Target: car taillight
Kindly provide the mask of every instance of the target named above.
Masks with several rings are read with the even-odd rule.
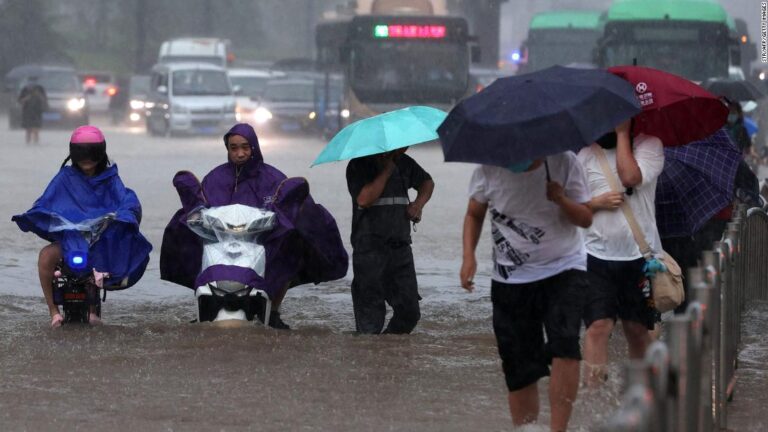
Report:
[[[108,96],[112,96],[116,95],[118,91],[117,88],[113,87],[108,87],[105,91],[105,92]]]

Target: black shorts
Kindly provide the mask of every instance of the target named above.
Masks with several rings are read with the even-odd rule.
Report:
[[[506,382],[509,391],[516,391],[536,382],[542,377],[549,375],[549,365],[553,358],[581,359],[579,340],[582,312],[583,295],[586,288],[585,272],[578,270],[568,270],[549,278],[534,282],[522,284],[508,284],[492,281],[491,294],[493,306],[493,325]],[[544,337],[544,330],[546,330],[546,343]]]
[[[644,285],[647,280],[643,272],[644,258],[628,261],[607,261],[588,255],[588,275],[589,287],[584,308],[584,323],[587,328],[595,321],[609,318],[615,321],[617,317],[624,321],[630,321],[643,324],[649,329],[653,329],[656,318],[656,311],[649,303],[649,291],[644,292]]]

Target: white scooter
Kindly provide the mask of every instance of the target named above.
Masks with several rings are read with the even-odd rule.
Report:
[[[257,314],[267,326],[269,322],[272,304],[268,294],[263,290],[232,280],[226,280],[226,276],[233,266],[254,270],[261,278],[265,275],[266,251],[260,241],[262,234],[269,232],[276,224],[276,213],[238,204],[224,206],[203,209],[193,214],[187,222],[188,227],[204,240],[201,274],[210,268],[211,275],[216,275],[216,279],[196,288],[195,295],[198,301],[199,321],[247,320],[251,322]],[[228,266],[212,268],[214,266]],[[264,311],[263,318],[260,311]]]

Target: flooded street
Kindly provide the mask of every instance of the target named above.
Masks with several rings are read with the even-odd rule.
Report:
[[[458,285],[461,247],[461,226],[467,201],[466,190],[472,165],[443,163],[439,146],[425,145],[408,151],[436,180],[435,192],[412,239],[422,299],[422,318],[413,336],[355,336],[349,287],[352,274],[336,282],[290,289],[281,313],[293,331],[277,331],[253,324],[233,329],[191,323],[198,313],[192,291],[159,280],[158,264],[163,228],[180,204],[170,181],[176,170],[187,169],[201,177],[226,158],[221,138],[149,138],[140,130],[104,126],[108,154],[118,164],[123,182],[137,193],[143,204],[142,230],[155,248],[144,278],[130,290],[109,293],[103,308],[104,327],[71,326],[51,331],[36,272],[37,254],[45,242],[11,224],[10,216],[27,210],[57,170],[68,151],[69,130],[43,131],[38,146],[24,146],[22,131],[6,131],[6,118],[1,118],[0,189],[5,197],[0,208],[0,431],[117,430],[184,431],[503,431],[511,428],[502,372],[491,327],[489,235],[486,228],[479,246],[478,290],[468,295]],[[349,252],[351,204],[345,181],[345,162],[308,169],[325,142],[305,137],[260,137],[265,160],[290,176],[307,177],[314,198],[334,214]],[[611,379],[603,392],[580,392],[571,424],[572,430],[593,431],[619,403],[620,367],[626,348],[618,331],[611,341]],[[751,385],[737,399],[764,392],[766,380],[766,341],[758,330],[765,327],[768,306],[759,304],[746,324],[757,336],[744,339],[751,347],[744,362]],[[767,425],[765,409],[738,410],[732,418],[744,425]],[[541,424],[547,424],[546,379],[541,381],[542,407]]]

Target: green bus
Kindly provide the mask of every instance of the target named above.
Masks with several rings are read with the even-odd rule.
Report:
[[[709,78],[728,78],[730,65],[740,63],[740,45],[733,20],[716,0],[615,0],[605,15],[603,36],[599,39],[595,62],[602,67],[634,64],[662,69],[685,77],[693,81],[703,81]]]
[[[597,41],[602,35],[601,11],[557,11],[539,13],[534,16],[530,23],[527,37],[521,48],[522,61],[518,70],[521,73],[537,71],[554,65],[583,64],[589,64],[593,62],[593,54]]]
[[[447,110],[468,93],[469,69],[473,54],[467,21],[463,18],[446,16],[386,15],[358,15],[350,19],[318,24],[316,29],[317,61],[320,68],[327,72],[342,72],[344,79],[344,92],[341,111],[344,123],[411,105],[430,105]]]

